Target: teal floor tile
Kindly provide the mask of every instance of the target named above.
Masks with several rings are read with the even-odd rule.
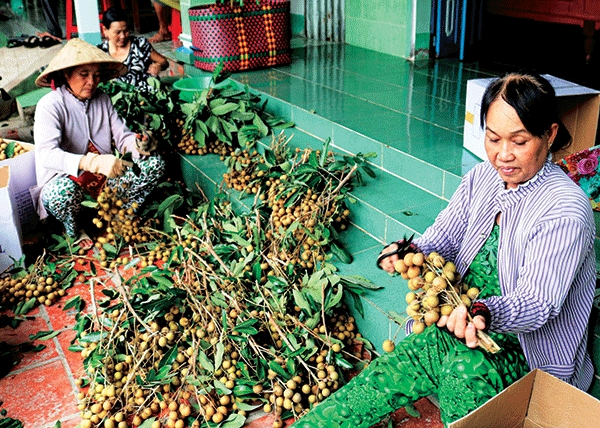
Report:
[[[369,163],[380,168],[382,167],[382,155],[384,147],[380,142],[351,129],[336,123],[334,123],[332,129],[332,139],[334,144],[338,147],[347,152],[355,154],[361,153],[363,155],[371,154],[375,156],[369,157]]]

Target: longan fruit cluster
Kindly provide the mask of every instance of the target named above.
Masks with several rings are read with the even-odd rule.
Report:
[[[7,147],[12,143],[0,137],[0,161],[5,160],[9,158],[13,158],[19,155],[28,152],[22,145],[14,141],[12,157],[7,154]]]
[[[223,175],[225,183],[229,187],[241,192],[256,194],[259,190],[260,186],[259,179],[264,175],[264,171],[257,170],[256,165],[264,161],[256,151],[243,150],[237,149],[226,159],[226,163],[229,167],[228,172]]]
[[[454,308],[461,304],[470,307],[473,300],[479,295],[479,290],[475,287],[470,288],[465,284],[460,283],[460,276],[456,271],[456,267],[452,261],[446,261],[438,252],[433,252],[426,256],[421,252],[409,252],[401,259],[397,260],[394,266],[396,272],[400,273],[403,278],[408,280],[408,287],[411,291],[406,295],[407,313],[414,320],[413,327],[413,333],[422,333],[425,328],[437,322],[442,315],[450,315]]]
[[[100,244],[113,241],[116,235],[120,235],[127,243],[131,242],[138,243],[146,242],[150,239],[140,230],[141,220],[136,214],[139,205],[135,201],[130,203],[125,199],[118,197],[118,189],[105,186],[98,198],[98,213],[96,218],[91,221],[100,229],[106,227],[106,235],[103,239],[99,239]]]
[[[59,281],[57,281],[53,275],[39,275],[32,273],[28,273],[20,278],[10,276],[6,276],[0,279],[0,303],[4,306],[13,307],[23,301],[28,301],[32,298],[36,299],[38,304],[49,306],[57,301],[66,294]]]
[[[183,129],[181,138],[178,144],[177,143],[177,148],[180,152],[191,155],[195,155],[200,154],[200,149],[190,130],[186,129]]]

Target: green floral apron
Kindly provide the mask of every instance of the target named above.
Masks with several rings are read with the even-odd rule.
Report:
[[[433,325],[420,334],[411,334],[399,343],[393,352],[384,354],[373,361],[358,375],[296,422],[293,428],[331,428],[338,427],[369,428],[390,413],[425,396],[436,394],[439,401],[442,422],[446,425],[464,416],[487,401],[529,371],[526,361],[516,336],[489,332],[491,336],[503,350],[493,355],[481,349],[472,349],[448,332]],[[471,265],[463,281],[471,286],[478,286],[481,291],[480,297],[485,298],[500,294],[497,270],[497,255],[499,226],[495,225],[491,234]]]

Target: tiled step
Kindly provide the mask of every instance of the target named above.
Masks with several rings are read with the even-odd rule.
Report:
[[[295,121],[298,127],[321,139],[331,137],[335,146],[350,153],[375,152],[377,165],[439,197],[447,199],[463,174],[479,161],[462,147],[462,129],[464,124],[466,85],[468,79],[490,75],[476,70],[469,70],[459,61],[420,67],[400,58],[337,43],[295,48],[291,66],[235,73],[233,79],[251,87],[268,100],[268,108]],[[190,67],[184,71],[190,75],[204,73]]]

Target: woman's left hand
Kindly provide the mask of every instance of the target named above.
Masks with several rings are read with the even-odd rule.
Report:
[[[466,345],[470,348],[474,348],[478,347],[478,343],[477,330],[485,330],[487,326],[484,317],[479,315],[473,317],[472,321],[469,321],[467,317],[468,313],[466,306],[460,305],[454,309],[450,315],[441,317],[437,323],[437,327],[445,327],[459,339],[465,339]]]

